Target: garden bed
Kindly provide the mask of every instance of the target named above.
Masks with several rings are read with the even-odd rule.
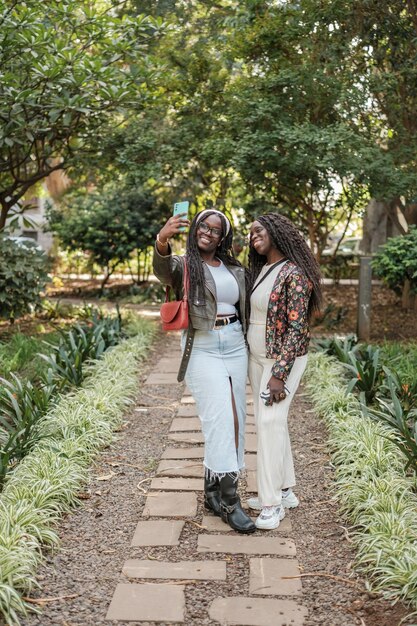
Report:
[[[417,610],[417,580],[416,573],[417,551],[415,540],[417,533],[417,511],[416,478],[414,473],[406,470],[406,459],[396,444],[397,433],[382,423],[371,419],[362,413],[358,399],[351,393],[347,393],[346,370],[333,358],[320,353],[311,355],[307,372],[307,388],[312,398],[315,410],[324,420],[328,428],[332,463],[335,468],[335,489],[339,506],[352,528],[350,535],[357,552],[355,559],[357,569],[366,576],[372,589],[379,592],[392,601],[404,600]]]
[[[45,415],[37,425],[38,442],[32,449],[8,475],[0,499],[1,517],[0,532],[0,610],[11,624],[17,623],[17,614],[24,613],[29,606],[23,596],[36,586],[36,570],[43,559],[42,552],[44,547],[55,545],[58,540],[54,527],[59,517],[78,502],[77,494],[88,477],[88,467],[97,452],[112,441],[114,429],[120,425],[124,411],[136,392],[139,364],[145,356],[153,335],[154,327],[149,322],[137,321],[134,336],[109,349],[100,360],[85,364],[86,378],[81,387],[62,396]]]

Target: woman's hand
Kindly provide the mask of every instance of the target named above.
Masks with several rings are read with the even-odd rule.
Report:
[[[179,233],[183,232],[184,228],[189,226],[190,222],[186,217],[186,213],[180,214],[170,217],[159,233],[159,239],[162,244],[165,244],[170,238]]]
[[[270,404],[274,403],[278,403],[286,398],[285,385],[284,381],[273,376],[271,376],[267,386],[270,391]]]

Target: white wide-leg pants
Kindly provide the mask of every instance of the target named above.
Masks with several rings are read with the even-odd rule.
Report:
[[[260,355],[265,354],[265,334],[257,332],[261,346],[250,342],[249,369],[249,376],[254,398],[254,408],[257,431],[257,475],[258,497],[262,506],[280,505],[282,498],[282,489],[294,486],[296,482],[288,426],[288,417],[289,409],[307,363],[307,355],[297,357],[285,385],[289,391],[285,400],[266,407],[258,395],[267,389],[267,384],[271,376],[271,370],[274,363],[274,359],[268,359]]]

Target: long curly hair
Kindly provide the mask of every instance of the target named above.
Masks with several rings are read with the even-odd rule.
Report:
[[[204,268],[203,263],[197,243],[197,238],[196,234],[200,218],[198,213],[192,221],[189,229],[186,246],[186,259],[188,264],[190,280],[189,293],[189,297],[192,301],[196,298],[203,304],[205,304],[205,287]],[[216,211],[206,212],[203,219],[207,219],[210,215],[215,215],[219,216],[222,226],[222,238],[216,251],[216,256],[222,260],[227,265],[241,266],[240,262],[235,259],[232,248],[233,238],[233,230],[231,226],[228,233],[224,235],[227,230],[226,217]]]
[[[278,213],[269,213],[255,218],[267,231],[271,239],[273,246],[279,250],[289,260],[295,263],[305,274],[312,285],[312,291],[308,307],[308,315],[310,319],[312,314],[320,309],[322,301],[321,272],[318,263],[304,239],[298,230],[290,220],[284,216]],[[257,253],[251,242],[248,259],[247,288],[248,297],[251,292],[253,286],[262,268],[266,262],[266,257]]]

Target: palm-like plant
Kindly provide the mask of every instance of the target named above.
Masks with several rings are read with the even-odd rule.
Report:
[[[417,408],[405,408],[402,404],[397,395],[397,389],[393,377],[387,378],[387,383],[390,398],[388,399],[377,396],[376,399],[380,409],[370,408],[363,403],[361,405],[363,414],[372,418],[377,419],[389,425],[393,430],[393,435],[392,440],[400,449],[407,459],[406,470],[411,467],[417,474]]]
[[[382,377],[383,371],[380,359],[380,349],[369,345],[365,348],[354,352],[348,352],[349,362],[344,363],[344,367],[355,376],[350,381],[347,388],[348,394],[355,388],[364,393],[366,401],[369,405],[373,400],[378,390]]]

